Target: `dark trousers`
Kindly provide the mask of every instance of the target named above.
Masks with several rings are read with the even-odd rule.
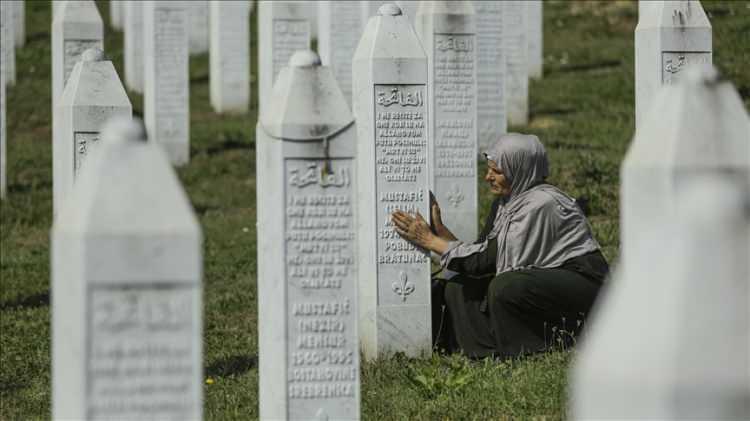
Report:
[[[450,352],[462,352],[470,357],[479,358],[492,356],[504,359],[541,351],[558,346],[571,346],[582,328],[584,319],[590,310],[601,286],[601,280],[590,278],[574,270],[563,268],[533,269],[502,273],[494,277],[479,279],[459,275],[448,281],[436,281],[433,285],[433,337],[437,347]]]

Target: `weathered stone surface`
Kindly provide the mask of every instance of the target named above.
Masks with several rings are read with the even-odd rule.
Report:
[[[648,119],[637,132],[622,167],[621,208],[622,257],[615,278],[601,300],[574,370],[573,419],[745,419],[750,412],[750,378],[747,374],[750,351],[750,300],[748,256],[750,252],[750,154],[750,120],[741,99],[730,83],[718,81],[715,71],[689,70],[678,84],[663,88],[654,99]]]
[[[202,416],[202,234],[196,217],[176,175],[158,145],[146,141],[143,126],[127,118],[107,125],[102,132],[102,144],[83,168],[69,201],[55,220],[51,233],[52,337],[52,419],[150,419],[199,420]]]
[[[485,151],[503,134],[507,132],[506,100],[506,91],[505,87],[507,70],[503,32],[503,6],[501,2],[489,1],[479,1],[474,3],[475,9],[477,48],[477,84],[478,88],[477,97],[478,138],[479,152]]]
[[[133,91],[142,94],[144,91],[144,37],[143,16],[144,2],[137,0],[126,0],[123,5],[124,17],[124,52],[125,82],[128,88]]]
[[[293,53],[299,50],[308,50],[311,45],[311,31],[306,6],[303,2],[285,1],[263,1],[259,2],[258,20],[259,52],[258,70],[259,74],[259,107],[261,115],[264,111],[265,103],[269,101],[273,85],[278,74],[282,67],[286,66]]]
[[[428,57],[430,111],[429,126],[429,149],[431,178],[430,187],[441,207],[442,218],[446,225],[459,239],[470,242],[477,238],[478,225],[477,156],[477,46],[475,12],[470,2],[450,0],[423,2],[418,10],[416,18],[416,28]]]
[[[710,66],[712,62],[712,27],[699,1],[695,0],[684,0],[682,1],[639,2],[639,20],[635,32],[635,65],[636,131],[642,126],[649,112],[649,108],[655,94],[662,85],[675,83],[689,66]]]
[[[353,106],[358,128],[358,169],[359,213],[358,232],[360,240],[358,247],[360,326],[360,340],[364,354],[368,359],[399,351],[415,357],[431,350],[430,288],[430,262],[428,253],[401,239],[390,222],[390,214],[397,209],[414,213],[419,212],[429,221],[429,187],[427,127],[430,102],[427,89],[427,56],[417,35],[408,20],[395,4],[382,5],[378,15],[368,22],[353,58]]]
[[[105,60],[101,50],[93,49],[85,52],[74,68],[55,112],[55,119],[53,151],[53,207],[56,214],[69,196],[81,168],[92,150],[99,147],[101,127],[111,118],[117,116],[132,117],[132,106],[113,65],[111,61]]]
[[[125,0],[110,0],[109,4],[110,14],[110,26],[119,31],[123,30],[124,24],[124,6]]]
[[[173,165],[185,165],[189,160],[190,141],[189,130],[188,17],[184,2],[178,1],[161,0],[144,2],[144,107],[145,123],[150,139],[163,146]]]
[[[210,97],[213,108],[216,112],[246,112],[250,101],[250,30],[249,25],[250,1],[211,1],[210,6]]]
[[[14,85],[16,80],[15,57],[15,47],[14,40],[15,34],[14,15],[14,6],[12,2],[4,1],[0,3],[0,25],[3,25],[0,29],[0,42],[2,50],[2,59],[5,63],[4,68],[6,84],[10,85]]]
[[[269,112],[262,117],[256,128],[258,204],[258,278],[260,419],[358,419],[360,406],[356,252],[358,233],[355,223],[358,197],[355,181],[357,136],[353,117],[330,69],[321,65],[318,56],[310,51],[300,51],[293,56],[288,67],[282,69],[268,105]]]
[[[528,101],[528,63],[527,26],[527,18],[526,1],[513,1],[502,1],[504,15],[503,20],[504,26],[503,31],[505,54],[507,64],[506,83],[506,111],[509,124],[524,125],[528,123],[529,106]]]
[[[528,71],[529,77],[537,79],[541,78],[543,74],[543,4],[542,0],[527,0],[526,4],[527,8],[527,32],[528,54]]]
[[[358,1],[348,0],[344,1],[319,1],[318,6],[318,49],[323,64],[330,67],[348,103],[351,103],[352,93],[352,59],[366,22],[362,12],[362,3]]]
[[[189,20],[189,50],[191,55],[197,55],[209,52],[210,37],[209,30],[209,2],[206,0],[188,0],[190,1],[183,1],[188,10]]]
[[[73,68],[83,52],[90,48],[103,49],[103,23],[95,3],[90,0],[75,1],[71,0],[66,0],[59,5],[52,24],[52,100],[53,110],[57,109],[57,104],[62,94],[67,80]]]

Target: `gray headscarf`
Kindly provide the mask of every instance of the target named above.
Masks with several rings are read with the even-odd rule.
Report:
[[[485,155],[499,167],[511,183],[510,192],[498,209],[491,231],[483,241],[474,243],[451,242],[448,251],[441,256],[441,264],[445,269],[453,258],[462,258],[486,250],[490,241],[497,239],[496,273],[532,268],[552,268],[561,266],[567,260],[599,249],[585,216],[573,199],[555,187],[544,182],[549,172],[549,163],[544,147],[536,136],[511,133],[502,136]]]

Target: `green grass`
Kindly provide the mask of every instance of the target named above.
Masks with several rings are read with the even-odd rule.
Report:
[[[573,195],[589,198],[591,223],[607,257],[614,263],[619,249],[618,213],[619,167],[634,130],[633,33],[637,17],[636,3],[564,2],[545,3],[545,78],[531,83],[531,123],[511,129],[538,134],[549,150],[552,168],[551,181]],[[178,172],[199,215],[205,236],[205,264],[204,355],[205,375],[214,382],[205,386],[205,419],[256,419],[258,386],[256,288],[255,173],[254,140],[257,104],[244,116],[218,116],[210,110],[208,88],[208,57],[191,58],[191,163]],[[41,419],[50,417],[49,231],[51,223],[50,2],[27,1],[27,45],[17,53],[18,83],[8,90],[8,198],[0,206],[0,420]],[[459,356],[410,359],[399,356],[362,365],[362,409],[364,419],[462,419],[555,420],[565,418],[567,368],[575,352],[559,351],[511,362],[471,361]],[[747,1],[703,2],[713,23],[714,63],[742,94],[746,106],[750,106],[750,5]],[[106,52],[122,75],[122,34],[106,29]],[[489,205],[489,194],[481,182],[482,220]],[[142,113],[142,97],[131,95],[136,114]],[[107,2],[98,2],[102,16],[109,17]],[[256,37],[253,33],[253,66],[256,62]]]

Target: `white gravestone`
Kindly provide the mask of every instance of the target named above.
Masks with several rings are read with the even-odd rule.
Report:
[[[12,2],[14,6],[13,10],[14,30],[14,38],[15,46],[19,48],[25,45],[25,0],[13,0]]]
[[[430,261],[429,254],[400,238],[390,221],[392,211],[419,212],[429,221],[428,127],[430,104],[427,82],[427,57],[420,41],[409,21],[395,4],[386,4],[380,8],[379,15],[370,19],[357,48],[353,61],[353,107],[358,129],[358,189],[360,193],[358,232],[359,236],[360,340],[364,355],[369,359],[395,352],[403,352],[410,356],[419,356],[431,350],[431,330]]]
[[[299,51],[291,58],[289,66],[281,71],[267,113],[257,124],[258,246],[260,419],[359,419],[360,406],[356,247],[358,234],[355,215],[357,200],[355,156],[357,137],[354,119],[330,69],[321,65],[318,56],[311,51]]]
[[[503,33],[503,6],[501,2],[491,1],[474,1],[477,41],[477,89],[478,147],[480,153],[489,149],[500,136],[507,132],[507,127],[505,87],[507,69]]]
[[[189,88],[188,17],[184,2],[178,1],[159,0],[144,2],[144,113],[146,127],[150,138],[164,147],[172,163],[179,166],[188,163],[190,146],[189,127]]]
[[[529,77],[537,79],[541,78],[543,74],[543,4],[542,0],[529,0],[527,3],[527,32],[528,54],[528,71]]]
[[[5,95],[6,95],[4,71],[4,60],[0,60],[0,199],[4,199],[7,192],[7,144],[6,114]]]
[[[125,83],[129,90],[142,94],[144,91],[144,38],[143,15],[144,5],[142,1],[136,0],[125,0],[123,6],[124,32],[124,53]]]
[[[213,109],[217,112],[246,112],[250,101],[250,30],[249,25],[250,1],[211,1],[210,6],[210,78],[210,98]]]
[[[635,32],[635,64],[636,130],[646,121],[654,95],[661,86],[675,83],[687,67],[696,65],[709,67],[712,63],[712,30],[711,25],[699,1],[690,0],[686,1],[656,1],[640,6],[639,20]]]
[[[508,124],[515,125],[524,125],[528,123],[529,106],[528,101],[528,85],[529,81],[528,70],[527,22],[526,1],[503,1],[503,34],[506,60],[507,64],[506,83],[506,108]]]
[[[90,0],[75,1],[67,0],[62,3],[57,10],[52,25],[52,100],[53,110],[57,109],[57,104],[62,94],[67,80],[73,68],[83,52],[88,49],[93,48],[103,49],[103,25],[101,17],[94,2]]]
[[[8,1],[2,1],[0,4],[0,19],[2,27],[0,29],[0,43],[2,46],[2,55],[1,59],[5,62],[4,68],[6,84],[10,85],[15,85],[16,78],[15,59],[15,47],[14,40],[15,34],[14,15],[13,11],[14,7],[13,3]]]
[[[366,21],[363,16],[360,1],[346,0],[348,1],[319,1],[318,20],[318,49],[323,64],[331,68],[342,91],[348,103],[351,103],[352,67],[352,59]]]
[[[188,9],[189,19],[189,50],[191,55],[197,55],[209,52],[209,2],[206,0],[190,0],[184,2]]]
[[[273,0],[275,1],[259,1],[258,32],[259,41],[258,52],[259,91],[258,95],[260,113],[263,113],[265,104],[270,98],[273,85],[280,70],[287,64],[293,53],[299,50],[308,50],[311,46],[311,35],[310,22],[307,18],[306,11],[306,5],[300,2]]]
[[[53,151],[53,207],[56,214],[69,196],[77,176],[91,151],[99,146],[100,132],[101,128],[107,120],[115,116],[132,117],[132,105],[111,61],[105,60],[101,49],[86,50],[74,68],[55,112],[55,119]]]
[[[128,119],[115,119],[103,129],[101,147],[84,168],[72,194],[53,225],[51,237],[52,321],[52,418],[56,420],[144,419],[197,420],[202,419],[202,234],[196,217],[177,177],[158,145],[146,141],[141,123]]]
[[[665,88],[654,99],[650,115],[634,138],[622,167],[621,207],[623,256],[616,277],[599,303],[573,372],[573,419],[747,419],[750,399],[749,359],[750,351],[750,294],[748,257],[750,253],[750,145],[750,119],[736,90],[727,82],[718,81],[715,72],[692,68],[678,85]]]
[[[117,30],[122,30],[124,26],[124,6],[125,0],[110,0],[109,4],[110,12],[110,26]]]
[[[416,15],[416,30],[428,55],[430,111],[429,128],[431,188],[440,206],[444,222],[458,238],[469,242],[477,239],[478,223],[477,156],[477,48],[475,14],[471,3],[458,0],[423,2]]]

